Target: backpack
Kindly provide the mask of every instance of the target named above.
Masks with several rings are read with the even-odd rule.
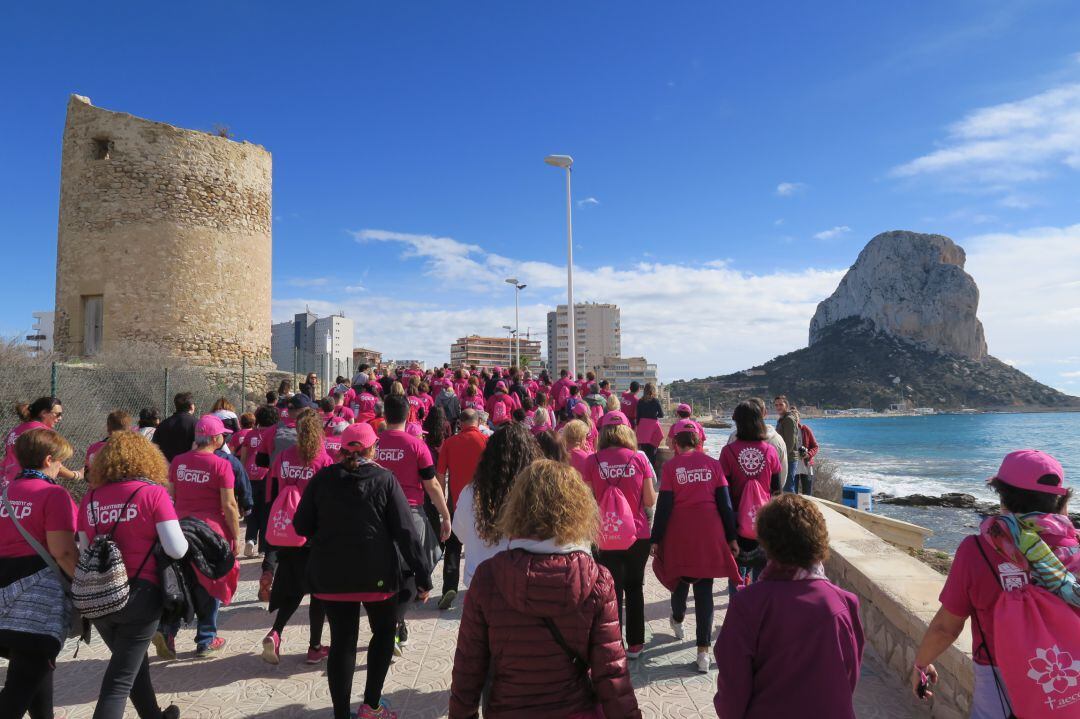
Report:
[[[755,526],[755,522],[758,511],[769,502],[771,498],[770,493],[759,480],[750,478],[743,488],[736,513],[737,529],[739,536],[756,541],[757,537]]]
[[[283,486],[271,507],[267,518],[266,540],[270,545],[281,547],[299,547],[305,545],[306,539],[297,534],[293,525],[293,519],[301,499],[302,493],[296,482]]]
[[[268,466],[273,466],[274,462],[279,455],[285,450],[296,445],[297,441],[297,431],[295,425],[290,427],[283,422],[276,426],[274,436],[274,449],[273,454],[270,458]]]
[[[509,418],[506,404],[501,398],[497,398],[493,406],[491,419],[492,423],[498,425],[506,422]]]
[[[998,693],[1004,711],[1011,703],[1012,715],[1035,719],[1042,717],[1075,717],[1075,704],[1080,698],[1080,613],[1054,594],[1028,581],[1019,572],[1002,575],[986,555],[981,538],[976,537],[976,545],[991,571],[1001,584],[1003,590],[993,605],[995,647],[1009,647],[1007,652],[991,657],[985,639],[982,645],[991,664],[999,669],[1005,689],[998,684]]]
[[[101,618],[123,609],[127,604],[130,592],[130,583],[121,551],[113,539],[113,535],[124,517],[131,502],[142,487],[138,487],[128,498],[109,532],[95,536],[88,547],[82,552],[76,565],[71,585],[72,604],[87,619]],[[138,576],[149,557],[149,552],[134,576]],[[93,505],[93,491],[89,503]]]
[[[625,495],[619,486],[621,478],[614,485],[605,479],[607,484],[599,501],[600,527],[598,546],[602,550],[627,550],[636,540],[636,526],[635,519]],[[599,465],[594,454],[592,461]]]

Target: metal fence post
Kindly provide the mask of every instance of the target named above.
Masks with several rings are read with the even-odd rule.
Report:
[[[240,410],[242,415],[246,410],[246,357],[242,357],[242,364],[241,387]]]
[[[169,383],[169,369],[167,366],[164,371],[164,389],[162,413],[164,417],[169,414],[169,389],[170,391]]]
[[[57,396],[58,388],[58,366],[55,361],[51,363],[50,388],[50,396],[53,397]]]
[[[294,392],[298,391],[297,368],[298,353],[298,349],[294,345],[293,368],[294,379],[293,382],[293,390]]]

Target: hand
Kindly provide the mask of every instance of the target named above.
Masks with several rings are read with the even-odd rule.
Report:
[[[656,544],[652,544],[650,548],[650,556],[655,558],[657,554],[658,549],[658,545]]]
[[[243,554],[244,544],[244,540],[238,538],[233,542],[233,546],[234,556],[237,559],[241,558]]]
[[[441,522],[440,529],[440,541],[445,542],[448,540],[452,532],[452,528],[451,519],[448,517],[444,517]]]
[[[922,680],[920,673],[914,666],[911,673],[911,684],[913,692],[916,696],[919,696],[918,690]],[[928,664],[925,671],[928,682],[928,686],[932,686],[936,684],[938,680],[938,673],[933,664]],[[933,692],[927,689],[921,699],[928,700],[934,696]]]
[[[427,601],[430,594],[430,590],[426,591],[418,592],[416,599],[416,601],[423,603]]]
[[[736,558],[740,555],[740,549],[737,541],[733,540],[729,542],[729,546],[733,557]]]

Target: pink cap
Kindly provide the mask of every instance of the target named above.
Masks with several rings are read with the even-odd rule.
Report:
[[[195,434],[204,437],[211,437],[226,434],[232,434],[233,430],[226,428],[224,424],[220,418],[212,414],[208,414],[201,417],[198,421],[195,428]]]
[[[688,419],[684,419],[676,422],[672,428],[672,434],[676,435],[683,432],[692,432],[696,434],[700,434],[700,426],[695,422]]]
[[[503,381],[500,381],[496,383],[496,390],[505,392],[507,390],[507,386],[506,385]]]
[[[574,415],[579,415],[583,416],[589,414],[589,410],[587,406],[584,402],[578,402],[574,407],[572,411]]]
[[[1009,453],[1004,459],[995,477],[1005,484],[1021,489],[1065,496],[1068,490],[1064,485],[1064,472],[1061,464],[1048,453],[1031,449],[1025,449]],[[1045,480],[1041,483],[1039,479],[1050,474],[1057,479],[1052,484]]]
[[[692,413],[692,409],[691,405],[684,403],[680,403],[676,408],[676,412]]]
[[[612,411],[607,413],[601,418],[600,425],[602,427],[617,426],[621,425],[625,426],[629,426],[630,422],[624,413],[620,411]]]
[[[377,435],[373,427],[366,422],[360,422],[348,426],[341,435],[342,443],[343,448],[348,447],[354,449],[366,449],[374,445],[377,441]]]

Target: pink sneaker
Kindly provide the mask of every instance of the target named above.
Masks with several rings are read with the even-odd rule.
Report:
[[[390,709],[385,700],[381,700],[378,708],[371,708],[366,704],[362,704],[356,715],[356,719],[397,719],[398,714]]]
[[[626,656],[630,659],[635,659],[639,657],[642,653],[644,648],[643,644],[629,646],[626,651]]]
[[[199,659],[208,658],[220,654],[226,644],[226,640],[221,637],[216,637],[208,644],[201,647],[197,647],[195,654],[195,658]]]
[[[328,657],[329,647],[321,644],[318,648],[309,648],[306,657],[305,662],[310,665],[318,664]]]
[[[280,647],[281,639],[279,633],[275,631],[271,631],[262,641],[262,651],[261,658],[269,664],[276,665],[280,663]]]

